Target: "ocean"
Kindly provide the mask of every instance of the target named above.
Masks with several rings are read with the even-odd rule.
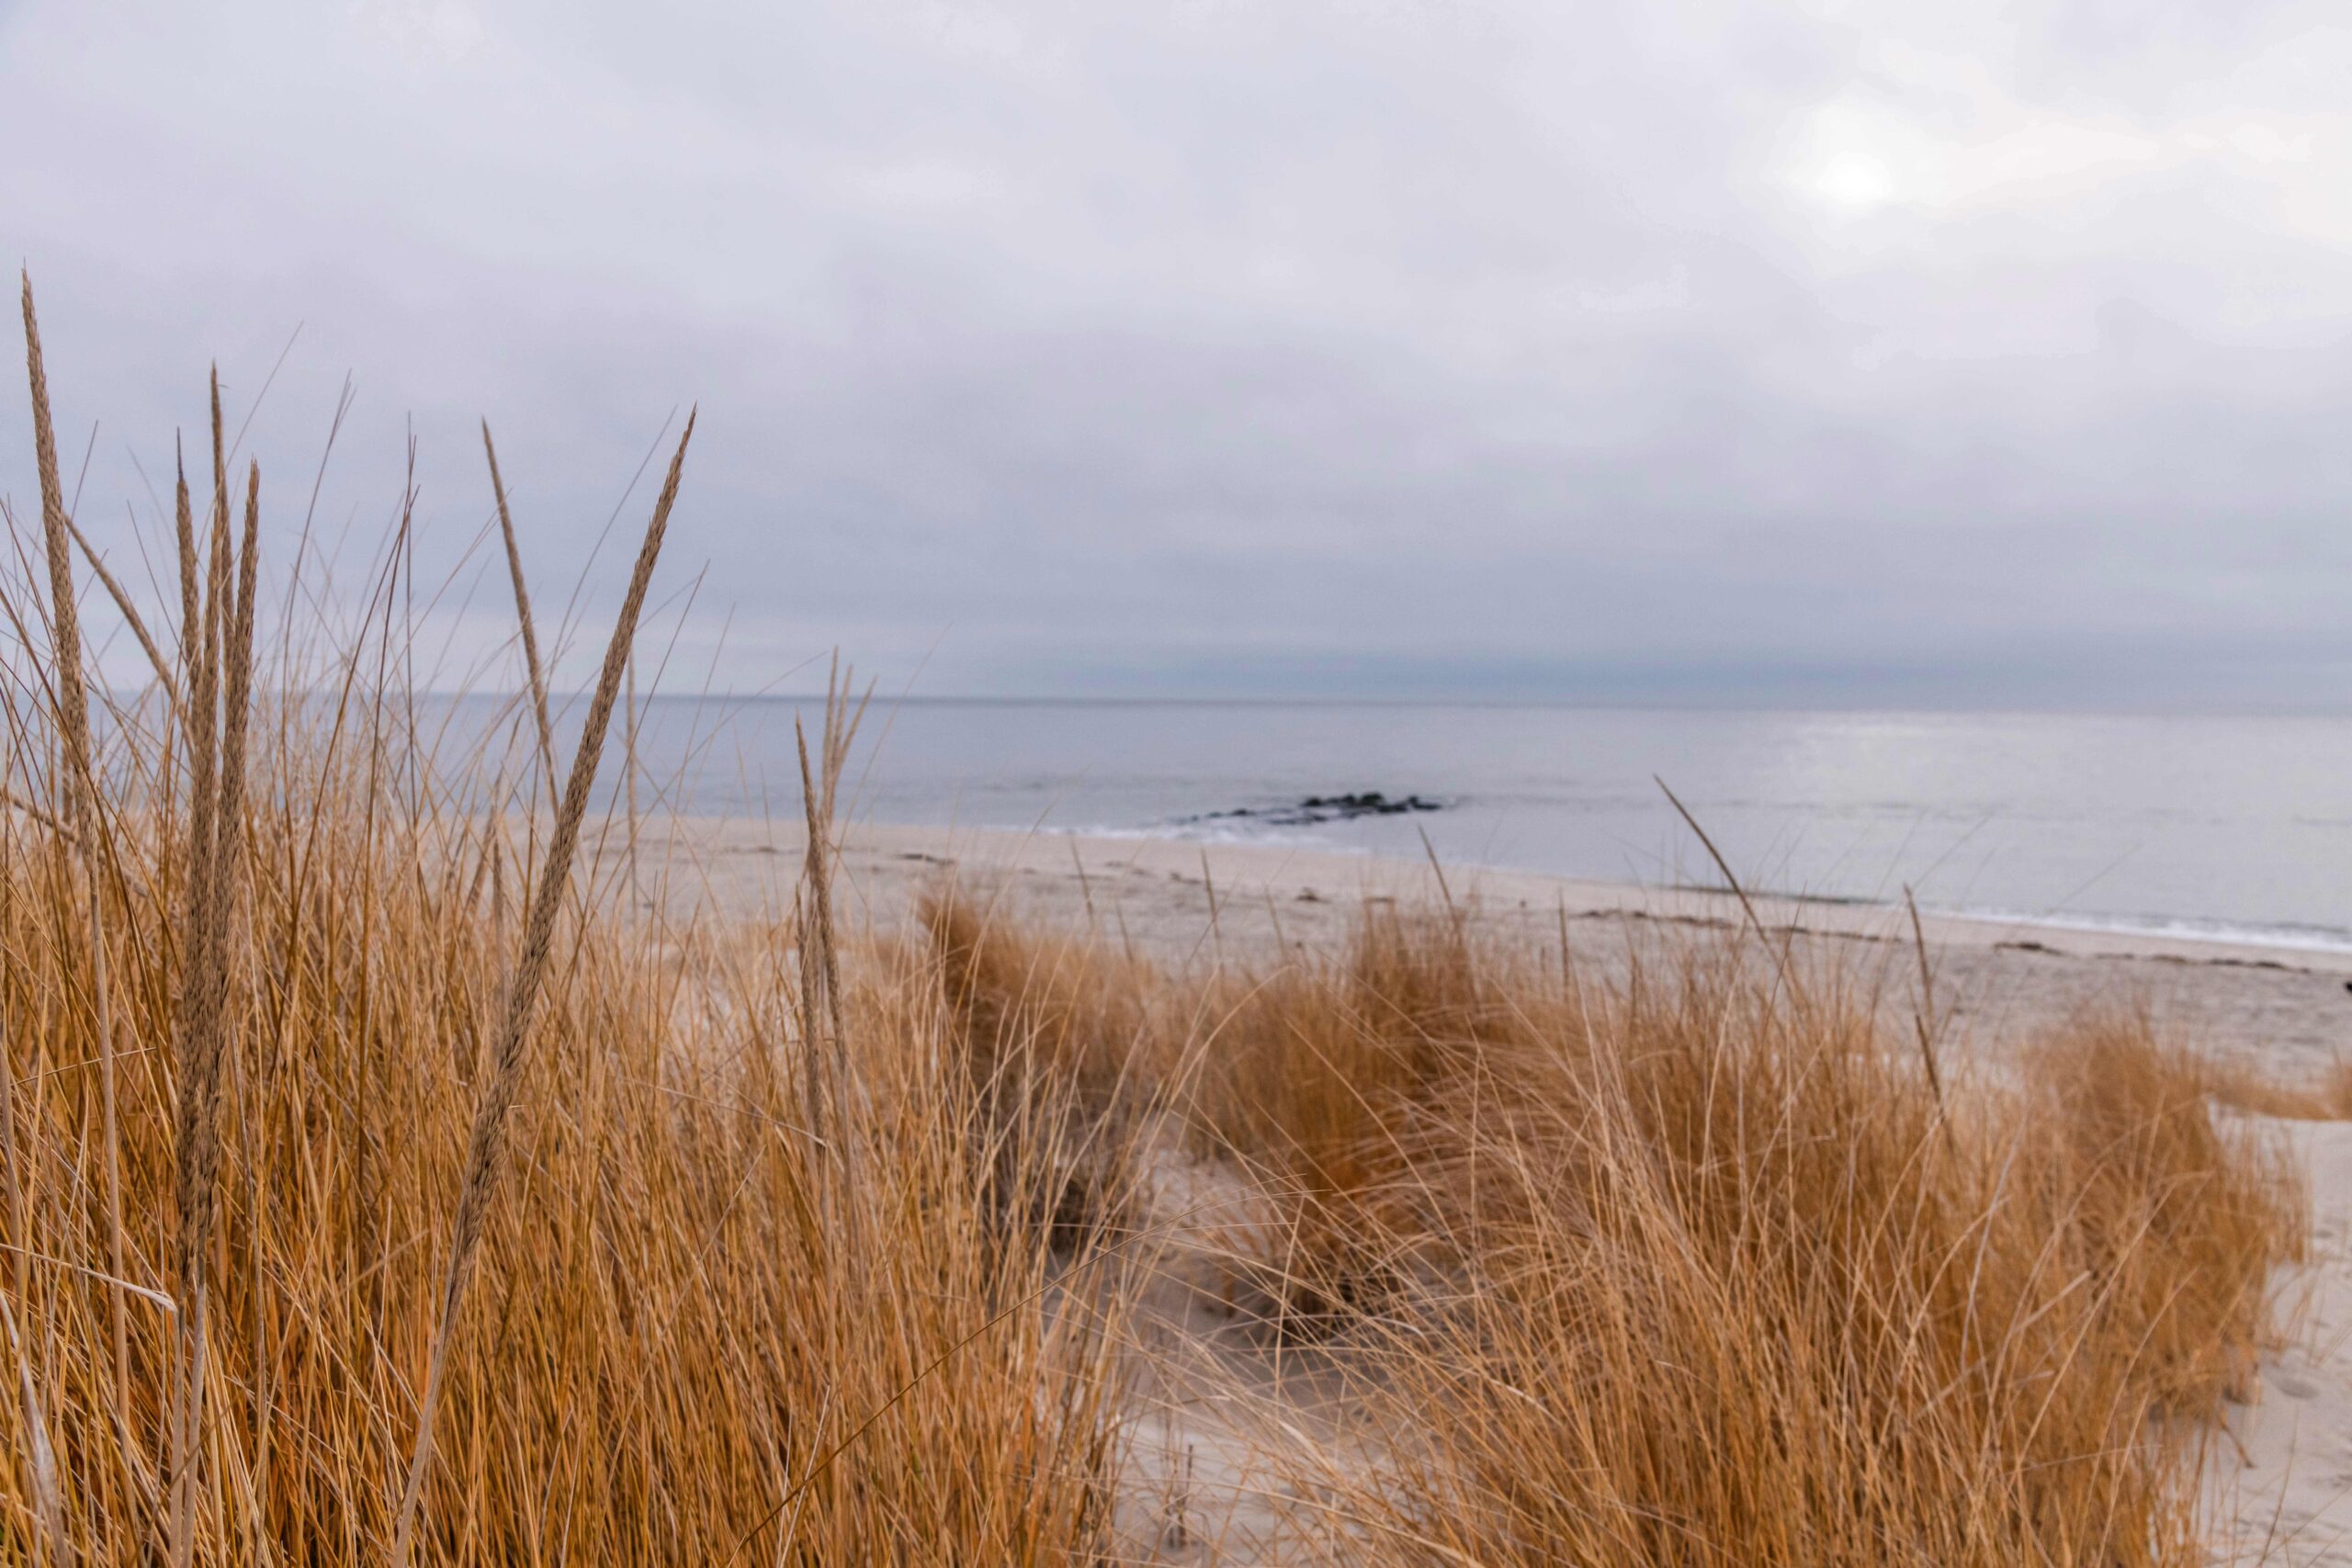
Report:
[[[1272,843],[1419,857],[1423,833],[1442,861],[1645,884],[1721,886],[1722,877],[1660,789],[1670,785],[1750,888],[1838,900],[1899,901],[1907,886],[1925,908],[2028,921],[2229,938],[2291,947],[2352,949],[2352,719],[1937,713],[1645,711],[1498,705],[876,699],[850,772],[850,809],[869,821]],[[639,725],[647,805],[700,814],[798,815],[792,717],[817,716],[816,701],[660,698],[648,703]],[[1367,792],[1421,798],[1436,809],[1329,819],[1293,809],[1309,798]]]

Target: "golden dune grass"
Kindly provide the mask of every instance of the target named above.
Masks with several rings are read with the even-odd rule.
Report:
[[[1736,945],[1683,949],[1675,966],[1605,990],[1464,941],[1451,919],[1378,917],[1352,954],[1272,995],[1226,1092],[1223,1122],[1292,1186],[1298,1245],[1276,1257],[1290,1299],[1370,1304],[1325,1326],[1351,1337],[1368,1412],[1395,1439],[1369,1476],[1327,1472],[1318,1483],[1348,1498],[1359,1558],[1399,1562],[1751,1564],[2199,1562],[2188,1478],[2200,1418],[2245,1382],[2267,1332],[2269,1266],[2300,1256],[2305,1221],[2297,1176],[2262,1134],[2217,1127],[2193,1062],[2160,1047],[2139,1020],[2089,1021],[2043,1043],[2016,1075],[1975,1075],[1938,1096],[1906,1042],[1885,1039],[1835,975],[1793,976]]]
[[[557,814],[517,807],[497,756],[437,752],[409,719],[391,604],[404,552],[388,543],[356,633],[255,626],[279,536],[250,468],[237,539],[219,434],[204,528],[182,485],[178,646],[140,631],[158,680],[145,698],[80,682],[73,558],[36,358],[44,500],[40,569],[0,577],[0,600],[37,656],[6,691],[0,845],[0,1218],[7,1228],[0,1535],[10,1559],[87,1562],[1094,1562],[1147,1551],[1117,1529],[1139,1304],[1162,1243],[1203,1224],[1153,1195],[1170,1160],[1236,1173],[1281,1222],[1226,1259],[1238,1292],[1267,1303],[1266,1355],[1309,1337],[1341,1376],[1363,1444],[1279,1451],[1332,1561],[1711,1564],[2175,1564],[2198,1560],[2188,1482],[2196,1432],[2268,1334],[2264,1281],[2302,1243],[2297,1179],[2256,1133],[2211,1115],[2215,1074],[2126,1020],[2087,1022],[2013,1066],[1928,1080],[1914,1042],[1886,1038],[1835,973],[1796,974],[1750,943],[1698,940],[1613,987],[1587,982],[1568,953],[1504,949],[1465,911],[1367,910],[1349,951],[1174,976],[946,890],[906,933],[836,930],[827,838],[853,713],[836,704],[806,777],[815,838],[795,917],[778,925],[641,922],[575,840],[684,459],[673,462]],[[535,650],[509,737],[556,798],[546,680]],[[501,533],[525,628],[529,596],[511,523]]]
[[[396,1553],[405,1514],[416,1556],[432,1562],[844,1560],[1069,1562],[1097,1552],[1108,1520],[1114,1337],[1117,1252],[1077,1263],[1000,1222],[1006,1173],[974,1160],[984,1117],[952,1054],[956,1023],[922,953],[848,977],[831,1010],[860,1080],[817,1113],[801,1091],[798,991],[784,956],[816,934],[797,928],[658,948],[565,864],[596,763],[594,730],[529,884],[502,887],[523,823],[456,759],[421,818],[410,808],[388,615],[372,617],[366,644],[313,651],[306,668],[254,671],[254,567],[266,527],[232,548],[217,497],[193,637],[182,639],[191,712],[111,703],[87,806],[71,708],[51,679],[16,693],[6,716],[11,793],[42,808],[0,818],[0,1030],[5,1030],[14,1399],[4,1422],[16,1462],[0,1478],[0,1529],[17,1554],[56,1561],[362,1561]],[[673,464],[623,621],[635,612],[679,475]],[[854,1190],[834,1191],[847,1150],[872,1143]],[[1012,1173],[1056,1162],[1049,1124]],[[390,604],[398,550],[369,592]],[[15,585],[11,614],[41,613]]]

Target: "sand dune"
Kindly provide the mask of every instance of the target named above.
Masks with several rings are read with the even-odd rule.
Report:
[[[1552,945],[1565,936],[1581,964],[1621,965],[1663,934],[1748,919],[1734,897],[1261,846],[867,825],[848,831],[845,900],[856,918],[885,930],[903,919],[924,892],[947,881],[1025,917],[1086,929],[1170,966],[1264,963],[1278,948],[1319,946],[1340,937],[1365,898],[1453,902],[1467,918]],[[1928,916],[1921,922],[1938,1017],[1953,1049],[1991,1054],[2086,1007],[2144,1006],[2173,1035],[2291,1083],[2328,1066],[2352,1024],[2352,955]],[[2211,1444],[2206,1487],[2219,1562],[2352,1563],[2352,1124],[2307,1122],[2286,1128],[2311,1173],[2315,1211],[2313,1259],[2277,1280],[2294,1329]],[[1263,1461],[1268,1415],[1238,1404],[1229,1368],[1206,1368],[1200,1382],[1217,1397],[1198,1402],[1170,1360],[1137,1438],[1138,1491],[1163,1498],[1163,1561],[1250,1562],[1285,1534],[1283,1481]],[[678,914],[707,904],[744,916],[786,909],[805,844],[796,824],[685,819],[641,824],[638,850],[648,903]],[[1795,953],[1833,953],[1880,986],[1883,1005],[1907,1012],[1918,1006],[1918,943],[1900,908],[1758,898],[1754,918]],[[1214,1342],[1193,1324],[1202,1304],[1177,1289],[1158,1307],[1192,1344]],[[616,831],[602,850],[607,873],[620,874],[628,848]],[[1300,1387],[1291,1386],[1279,1407],[1295,1420]]]

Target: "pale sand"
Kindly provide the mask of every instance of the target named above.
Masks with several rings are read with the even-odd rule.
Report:
[[[2352,1565],[2352,1122],[2291,1124],[2284,1130],[2306,1166],[2313,1196],[2312,1261],[2301,1270],[2282,1270],[2277,1286],[2292,1319],[2290,1345],[2264,1360],[2254,1401],[2229,1409],[2227,1439],[2213,1446],[2209,1457],[2204,1497],[2214,1529],[2216,1563]]]
[[[861,825],[848,831],[840,905],[854,922],[891,930],[944,878],[1028,917],[1092,931],[1169,966],[1221,964],[1263,969],[1281,948],[1326,947],[1341,940],[1365,898],[1454,907],[1499,931],[1556,948],[1564,924],[1579,963],[1606,969],[1666,933],[1746,920],[1732,897],[1494,871],[1423,864],[1282,848]],[[2150,1008],[2173,1037],[2251,1059],[2290,1083],[2326,1067],[2352,1034],[2352,955],[1928,917],[1923,922],[1941,1034],[1954,1053],[1992,1052],[2088,1006]],[[2219,1562],[2352,1564],[2352,1123],[2286,1125],[2312,1178],[2315,1261],[2279,1281],[2282,1297],[2303,1303],[2290,1348],[2265,1360],[2255,1401],[2233,1408],[2206,1472]],[[1299,1390],[1254,1403],[1235,1392],[1250,1358],[1221,1355],[1188,1283],[1161,1308],[1171,1343],[1211,1357],[1198,1398],[1186,1394],[1182,1355],[1164,1358],[1156,1398],[1140,1422],[1128,1537],[1142,1561],[1235,1562],[1269,1561],[1298,1501],[1263,1450],[1276,1431],[1298,1434]],[[682,819],[641,824],[637,852],[651,905],[678,915],[697,908],[754,918],[788,909],[805,844],[797,824]],[[1906,916],[1892,908],[1759,898],[1756,918],[1800,956],[1838,955],[1908,1027],[1918,1003],[1917,954]],[[624,874],[622,834],[608,829],[599,857],[606,874]]]

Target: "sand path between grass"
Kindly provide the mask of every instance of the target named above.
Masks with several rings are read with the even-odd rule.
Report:
[[[2282,1271],[2278,1282],[2290,1331],[2285,1349],[2264,1358],[2253,1399],[2227,1410],[2225,1440],[2214,1444],[2207,1466],[2205,1505],[2215,1526],[2214,1562],[2308,1565],[2352,1564],[2352,1122],[2289,1123],[2287,1131],[2310,1176],[2313,1207],[2312,1257],[2303,1269]]]

